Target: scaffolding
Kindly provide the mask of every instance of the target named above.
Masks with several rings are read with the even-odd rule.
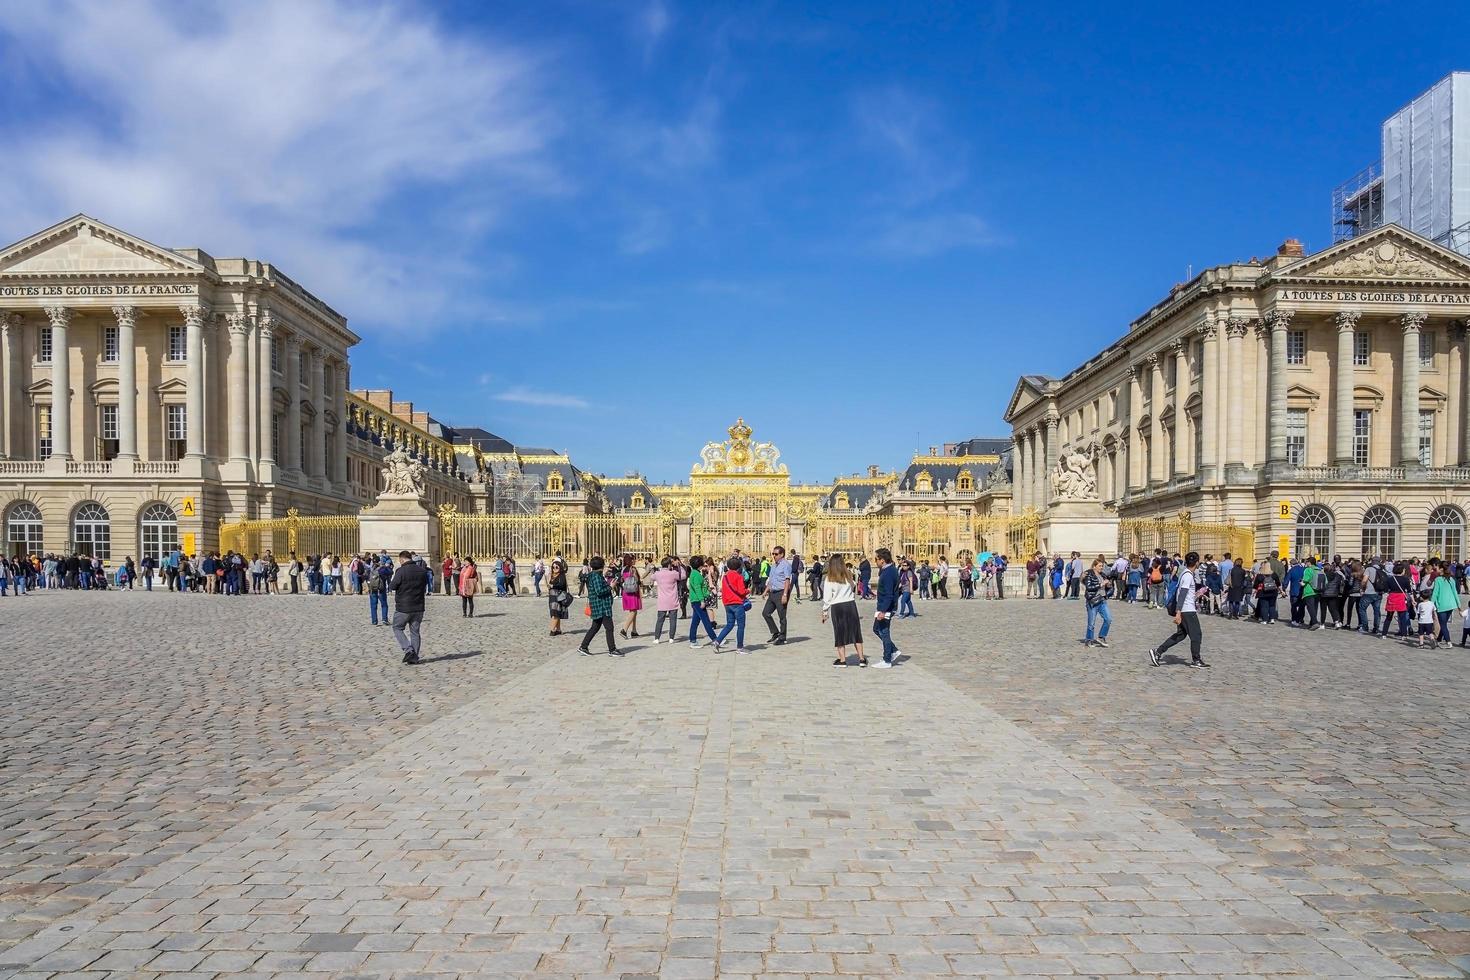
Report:
[[[1384,224],[1383,171],[1381,163],[1375,162],[1335,188],[1332,194],[1332,238],[1333,244],[1353,238]]]
[[[542,487],[538,479],[526,474],[517,466],[506,466],[492,465],[492,487],[491,512],[497,514],[536,514],[542,511]]]

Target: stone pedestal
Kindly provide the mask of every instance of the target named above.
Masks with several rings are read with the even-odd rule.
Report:
[[[438,559],[439,524],[422,497],[415,494],[385,494],[379,496],[376,504],[360,513],[360,545],[363,550],[375,552],[381,549],[394,556],[404,549],[423,556],[432,562]]]
[[[1051,504],[1037,528],[1037,542],[1039,550],[1048,555],[1055,553],[1067,554],[1074,550],[1089,559],[1101,553],[1110,560],[1117,553],[1119,520],[1116,516],[1103,510],[1098,501],[1062,501]]]

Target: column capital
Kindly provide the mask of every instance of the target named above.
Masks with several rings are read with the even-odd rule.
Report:
[[[1407,334],[1418,333],[1426,322],[1428,317],[1427,313],[1416,311],[1404,313],[1401,319],[1402,330]]]
[[[1122,381],[1126,384],[1135,380],[1139,370],[1139,366],[1134,363],[1130,363],[1125,368]]]
[[[259,311],[256,318],[256,325],[258,330],[263,338],[269,339],[274,336],[275,324],[275,320],[271,311],[267,308]]]
[[[1196,328],[1196,332],[1206,341],[1212,341],[1217,338],[1219,329],[1219,321],[1212,319],[1206,319]]]
[[[282,340],[287,351],[294,351],[299,349],[301,345],[300,337],[295,332],[287,332],[283,334]]]
[[[209,323],[210,311],[208,306],[201,304],[180,304],[179,309],[188,326],[204,327]]]
[[[66,328],[75,315],[75,310],[61,306],[53,306],[44,308],[52,327]]]
[[[18,314],[8,311],[0,311],[0,333],[4,333],[8,334],[11,328],[20,326],[21,318]]]
[[[1168,352],[1176,357],[1183,356],[1187,350],[1183,339],[1175,339],[1167,345]]]
[[[1361,311],[1355,310],[1345,310],[1338,312],[1335,316],[1335,321],[1339,332],[1352,332],[1356,330],[1359,321],[1361,317]]]
[[[249,317],[244,312],[233,312],[225,314],[228,330],[231,335],[242,336],[248,334],[250,326]]]
[[[1271,324],[1263,317],[1250,321],[1251,326],[1258,340],[1269,340],[1271,331]]]
[[[120,306],[111,307],[111,311],[120,327],[132,327],[136,326],[137,308],[130,306]]]
[[[1048,430],[1054,430],[1060,425],[1060,415],[1054,412],[1049,412],[1044,419],[1044,424]]]
[[[1159,367],[1159,352],[1152,352],[1142,357],[1142,363],[1151,370],[1157,370]]]
[[[1249,321],[1245,317],[1231,315],[1226,321],[1226,332],[1228,337],[1244,337],[1248,331],[1249,327]]]
[[[1283,330],[1287,329],[1296,311],[1277,309],[1266,312],[1263,318],[1271,330]]]

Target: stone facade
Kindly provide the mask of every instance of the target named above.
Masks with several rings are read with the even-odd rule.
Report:
[[[1464,318],[1470,313],[1470,261],[1392,225],[1307,257],[1298,242],[1288,240],[1273,258],[1211,268],[1179,287],[1132,324],[1126,335],[1062,378],[1022,376],[1005,415],[1012,427],[1016,507],[1038,512],[1044,548],[1086,547],[1064,536],[1069,521],[1089,524],[1088,535],[1130,519],[1174,518],[1185,510],[1195,522],[1235,523],[1249,529],[1257,554],[1284,546],[1293,553],[1464,555],[1464,517],[1470,502],[1470,359]]]

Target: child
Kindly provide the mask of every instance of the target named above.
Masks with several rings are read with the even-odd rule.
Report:
[[[1425,644],[1427,638],[1433,643],[1435,627],[1437,620],[1436,609],[1427,592],[1420,592],[1420,600],[1416,606],[1418,626],[1418,645],[1422,648]]]

